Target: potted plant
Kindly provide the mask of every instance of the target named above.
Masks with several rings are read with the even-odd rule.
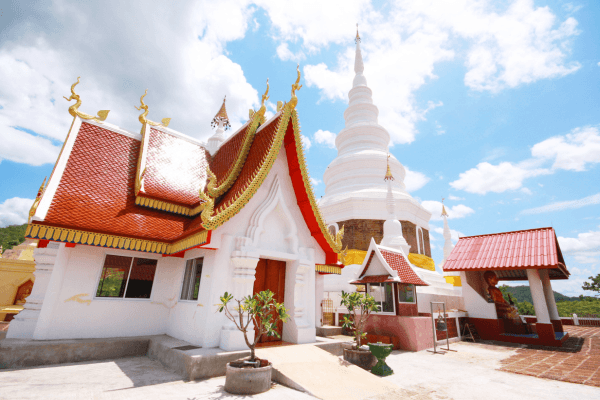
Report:
[[[273,297],[274,293],[269,290],[265,290],[252,296],[247,296],[241,300],[233,299],[233,295],[226,292],[220,297],[219,312],[224,312],[227,318],[232,321],[235,325],[244,335],[245,341],[251,352],[249,360],[244,360],[228,363],[226,369],[225,391],[234,394],[255,394],[267,391],[271,385],[271,375],[272,365],[265,360],[259,360],[255,355],[255,347],[263,333],[264,335],[281,337],[275,329],[279,320],[285,322],[290,318],[283,304],[277,303]],[[232,300],[238,304],[233,306],[238,315],[234,316],[229,308],[229,304]],[[250,341],[248,334],[249,330],[255,332],[254,340]]]
[[[347,308],[350,316],[344,316],[343,327],[351,329],[353,332],[355,343],[350,349],[344,348],[343,353],[344,360],[348,361],[364,369],[370,370],[375,363],[375,359],[370,350],[360,348],[364,343],[367,334],[364,329],[372,311],[377,311],[379,306],[371,295],[358,292],[347,293],[342,291],[341,305]]]

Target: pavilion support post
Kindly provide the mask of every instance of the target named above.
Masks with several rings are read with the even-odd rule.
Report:
[[[554,295],[551,284],[549,276],[549,271],[546,269],[538,271],[540,276],[547,305],[551,322],[554,327],[555,332],[564,332],[561,320],[557,308]]]
[[[553,324],[551,323],[543,287],[539,271],[536,269],[527,269],[527,273],[528,279],[537,319],[536,328],[537,334],[541,343],[544,344],[550,345],[556,341]]]

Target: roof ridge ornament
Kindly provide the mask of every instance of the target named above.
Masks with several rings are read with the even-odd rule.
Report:
[[[389,159],[391,156],[388,152],[387,161],[387,169],[386,174],[384,178],[384,181],[393,180],[391,181],[395,180],[392,174],[389,163]]]
[[[269,89],[269,79],[267,78],[266,86],[266,90],[264,94],[262,95],[261,100],[261,105],[259,109],[256,113],[258,118],[260,118],[261,124],[265,123],[266,121],[265,117],[264,117],[266,110],[266,102],[270,97],[269,95],[268,97]],[[254,114],[253,113],[250,117],[252,118]]]
[[[137,110],[144,110],[144,112],[139,116],[139,120],[143,125],[147,123],[148,124],[154,126],[159,126],[168,127],[170,122],[171,118],[163,118],[160,123],[148,120],[146,117],[149,111],[149,107],[145,104],[143,100],[147,93],[148,89],[146,89],[144,94],[141,96],[140,101],[141,104],[140,107],[134,106]]]
[[[221,121],[223,124],[224,130],[231,128],[228,117],[226,109],[226,96],[224,96],[224,99],[221,107],[211,122],[211,127],[213,128],[217,126]]]
[[[289,102],[287,103],[292,110],[296,107],[298,100],[296,95],[296,91],[301,89],[303,85],[299,85],[299,84],[301,77],[301,73],[299,68],[299,64],[297,64],[297,78],[295,82],[292,86],[291,93],[291,98]]]
[[[45,176],[44,180],[39,189],[36,197],[29,212],[29,221],[27,222],[31,223],[32,217],[34,216],[38,206],[45,191],[47,186],[46,182],[47,178]]]
[[[80,84],[80,77],[78,77],[76,82],[71,86],[71,96],[68,98],[63,96],[67,101],[76,100],[75,104],[69,107],[69,113],[74,117],[78,116],[83,119],[89,120],[93,120],[99,122],[104,121],[107,117],[110,111],[111,110],[101,110],[97,112],[97,116],[90,115],[79,111],[78,108],[81,106],[82,102],[79,95],[75,93],[74,89],[76,85]]]

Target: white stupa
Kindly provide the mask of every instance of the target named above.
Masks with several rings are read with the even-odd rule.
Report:
[[[206,148],[209,152],[211,156],[214,155],[221,145],[225,140],[224,131],[231,127],[230,126],[225,106],[226,100],[225,96],[222,106],[213,119],[210,126],[217,128],[214,134],[208,139]]]
[[[344,113],[345,126],[336,137],[336,146],[338,154],[325,171],[323,179],[326,186],[325,194],[318,204],[326,220],[330,223],[354,219],[387,220],[386,204],[387,186],[381,179],[381,171],[385,169],[389,151],[390,136],[387,130],[378,123],[378,108],[373,103],[372,92],[363,73],[364,67],[360,45],[361,41],[357,31],[356,41],[355,74],[352,88],[349,92],[349,104]],[[404,182],[406,171],[402,164],[392,155],[389,160],[389,166],[395,178],[392,184],[392,189],[396,202],[395,215],[400,220],[409,221],[427,230],[431,213],[423,207],[407,192]]]

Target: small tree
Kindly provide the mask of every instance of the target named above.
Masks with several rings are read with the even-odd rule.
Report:
[[[585,281],[583,284],[582,288],[583,290],[599,292],[596,296],[600,296],[600,274],[599,274],[595,277],[590,276],[588,279],[592,280],[589,282]]]
[[[364,332],[364,328],[372,311],[378,311],[379,306],[371,295],[357,292],[347,293],[342,291],[341,305],[347,308],[351,317],[344,316],[343,328],[354,329],[355,345],[355,349],[359,349],[362,344],[362,340],[366,337],[366,332]]]
[[[265,290],[252,296],[247,296],[241,300],[233,299],[233,295],[226,292],[220,297],[219,312],[225,312],[226,317],[234,323],[238,330],[243,332],[245,341],[251,352],[250,360],[255,362],[255,347],[262,335],[266,334],[269,336],[281,337],[275,329],[276,325],[279,320],[286,322],[289,318],[287,311],[283,304],[277,303],[273,297],[274,293],[269,290]],[[251,321],[256,329],[254,341],[250,342],[248,335],[248,329],[255,329],[250,327]],[[234,306],[234,310],[238,312],[237,319],[231,312],[228,307],[231,300],[237,301],[237,306]]]

